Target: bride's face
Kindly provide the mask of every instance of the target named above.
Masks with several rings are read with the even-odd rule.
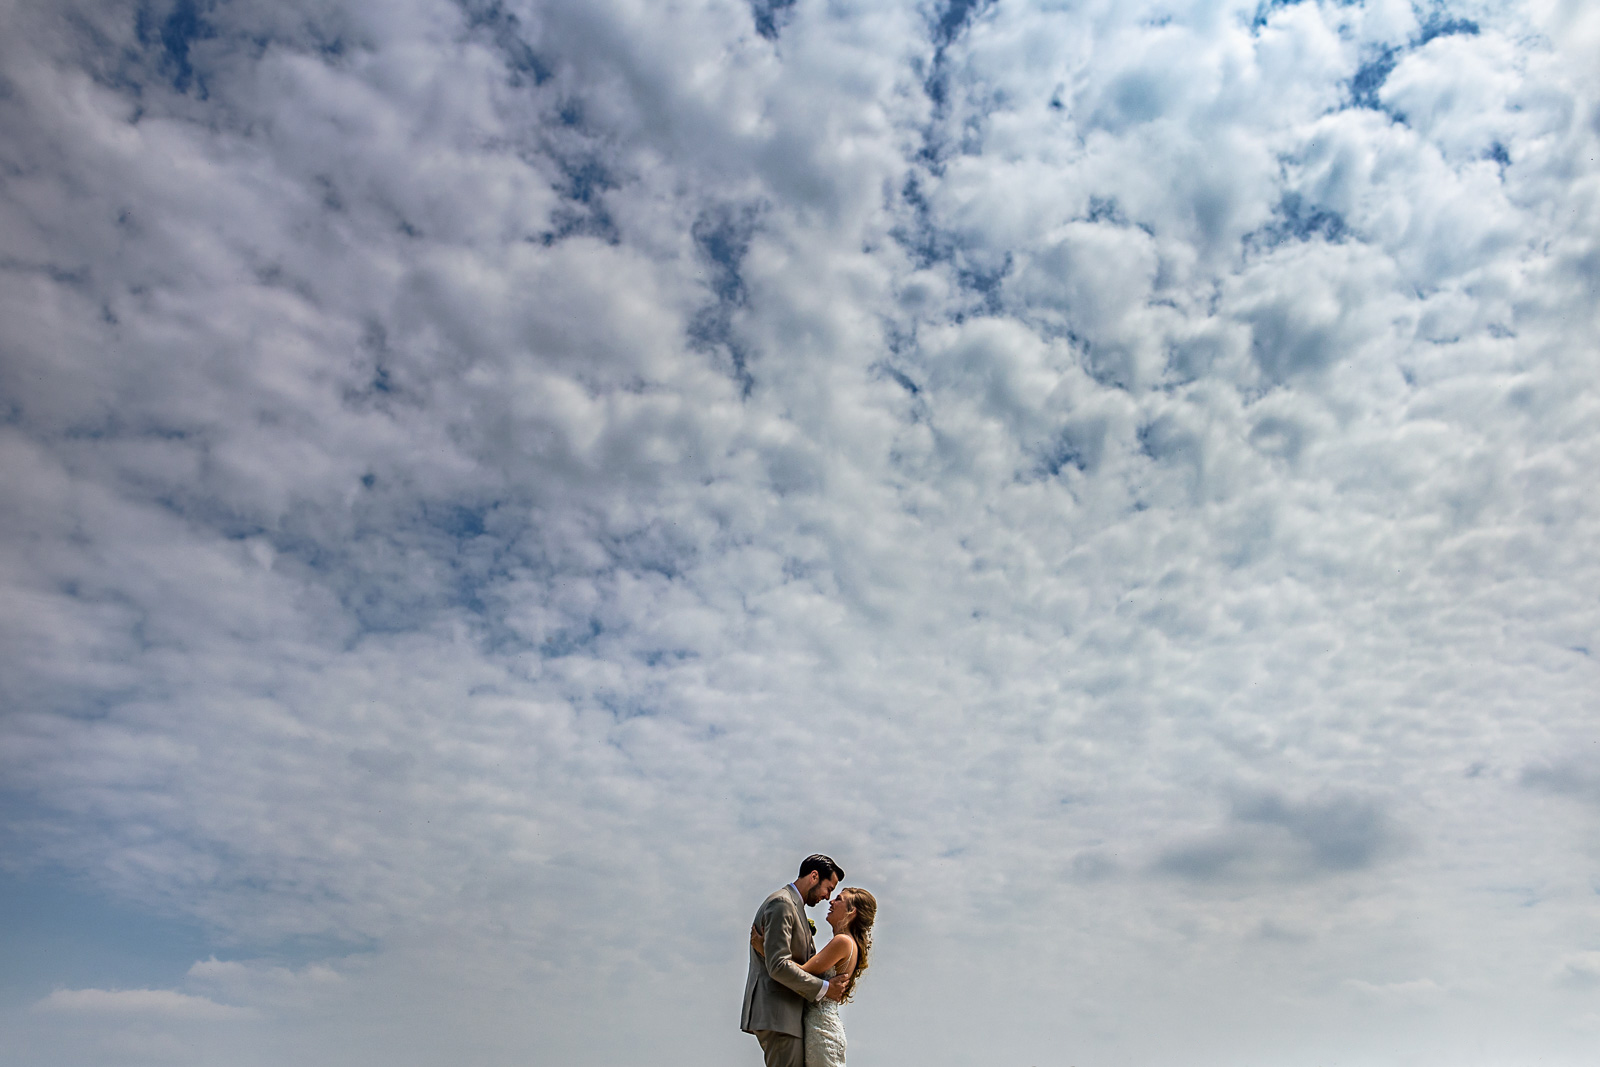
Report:
[[[848,925],[849,921],[853,918],[855,910],[847,901],[844,893],[840,893],[831,902],[827,917],[830,924],[837,928]]]

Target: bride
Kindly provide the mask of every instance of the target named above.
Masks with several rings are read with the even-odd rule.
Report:
[[[864,888],[846,887],[833,899],[826,918],[835,933],[826,945],[801,966],[804,971],[832,982],[847,983],[846,1003],[853,999],[856,984],[867,968],[877,904],[873,895]],[[820,1002],[808,1007],[804,1016],[804,1056],[806,1067],[845,1067],[846,1038],[841,1019],[839,1002],[824,997]],[[758,934],[751,939],[755,951],[764,956],[764,947]]]

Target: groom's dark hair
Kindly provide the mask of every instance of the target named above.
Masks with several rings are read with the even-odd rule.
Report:
[[[819,872],[824,879],[830,874],[837,879],[842,879],[845,871],[831,858],[822,854],[813,854],[802,861],[799,870],[799,878],[803,878],[813,872]]]

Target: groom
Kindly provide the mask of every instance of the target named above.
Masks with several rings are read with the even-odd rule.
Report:
[[[804,1067],[802,1018],[806,1004],[827,997],[840,1001],[846,992],[844,983],[831,983],[803,971],[800,966],[815,953],[813,927],[802,909],[829,898],[844,872],[831,858],[816,853],[802,861],[796,881],[768,895],[755,916],[752,938],[759,934],[763,944],[764,957],[751,947],[747,982],[741,1013],[741,1030],[757,1036],[768,1067]]]

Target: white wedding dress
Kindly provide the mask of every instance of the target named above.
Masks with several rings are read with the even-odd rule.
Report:
[[[842,1022],[839,1002],[824,997],[820,1002],[808,1006],[804,1015],[804,1067],[845,1067],[846,1037]],[[835,977],[838,968],[832,968],[820,977],[830,980]]]

